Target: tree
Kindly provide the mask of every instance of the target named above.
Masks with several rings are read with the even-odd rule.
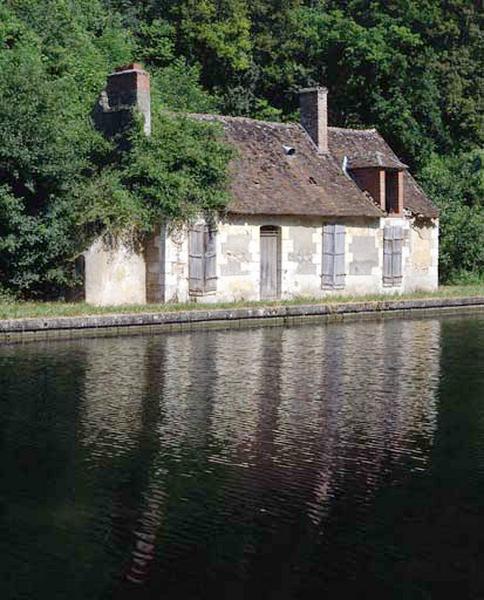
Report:
[[[117,231],[122,227],[140,234],[148,231],[164,214],[185,220],[192,212],[192,204],[204,209],[223,204],[223,171],[228,155],[214,139],[213,127],[201,124],[174,124],[174,120],[160,115],[161,107],[195,110],[214,108],[214,100],[199,87],[197,67],[184,68],[183,60],[167,55],[167,65],[154,73],[155,123],[153,137],[142,140],[134,130],[130,152],[119,153],[114,142],[105,139],[94,127],[90,115],[108,74],[115,67],[130,61],[136,52],[133,37],[125,31],[120,21],[95,0],[84,0],[74,3],[64,0],[13,0],[0,7],[0,67],[2,74],[0,85],[0,286],[23,296],[56,297],[75,281],[74,261],[94,236]],[[175,140],[177,130],[179,145],[177,156],[166,152],[168,139]],[[173,79],[177,80],[177,94],[173,93]]]
[[[441,227],[439,266],[441,280],[445,282],[480,280],[484,279],[484,213],[482,204],[484,196],[484,173],[483,169],[484,155],[481,151],[473,151],[455,156],[442,157],[434,154],[421,172],[421,180],[424,187],[440,209],[440,229]]]
[[[2,74],[0,82],[0,275],[2,286],[27,293],[56,295],[72,276],[67,261],[80,250],[77,240],[82,243],[76,220],[78,209],[72,202],[73,191],[84,184],[94,172],[93,159],[105,150],[105,142],[89,123],[89,112],[111,65],[121,62],[129,56],[130,49],[121,33],[95,2],[77,3],[76,8],[65,0],[51,0],[41,3],[30,0],[15,0],[0,7],[0,67]]]

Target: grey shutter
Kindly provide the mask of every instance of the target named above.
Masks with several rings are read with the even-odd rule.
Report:
[[[322,288],[333,288],[340,289],[344,288],[345,282],[345,229],[344,225],[338,224],[327,224],[323,226],[323,246],[322,269]]]
[[[392,266],[393,235],[393,227],[389,226],[385,226],[384,230],[383,249],[383,283],[387,285],[393,285]]]
[[[189,292],[195,294],[202,294],[204,290],[204,225],[197,225],[192,227],[189,233]]]
[[[403,236],[403,228],[399,226],[386,226],[384,230],[383,279],[384,285],[399,285],[402,280],[402,258]]]
[[[334,285],[335,270],[334,272],[335,260],[335,224],[325,224],[323,227],[323,246],[322,269],[322,288],[332,288]]]
[[[338,289],[344,288],[345,282],[345,229],[344,225],[336,224],[334,232],[334,287]]]
[[[392,259],[392,268],[393,284],[396,285],[400,284],[402,280],[402,257],[403,235],[403,228],[396,225],[393,229]]]
[[[204,291],[209,292],[216,291],[217,284],[216,263],[216,228],[206,225],[204,231],[204,283],[205,281]]]

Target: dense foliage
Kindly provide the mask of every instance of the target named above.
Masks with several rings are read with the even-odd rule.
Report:
[[[330,122],[342,126],[376,126],[412,169],[442,210],[441,273],[444,280],[483,275],[482,141],[482,56],[480,3],[472,0],[187,0],[3,0],[0,9],[0,286],[24,294],[57,294],[73,280],[73,260],[93,236],[103,231],[147,232],[162,215],[185,219],[197,209],[210,210],[223,206],[227,199],[224,189],[228,153],[212,127],[166,116],[160,109],[226,112],[268,119],[297,118],[297,89],[308,84],[323,83],[330,88]],[[154,77],[154,135],[147,140],[134,129],[129,157],[95,131],[89,114],[111,68],[134,59],[144,62]]]
[[[230,148],[219,141],[220,134],[219,129],[181,116],[170,116],[163,111],[161,103],[155,103],[152,112],[152,134],[148,137],[144,134],[141,121],[130,135],[130,151],[112,151],[110,161],[93,180],[76,193],[82,207],[77,221],[85,231],[91,229],[94,236],[104,231],[136,242],[143,233],[150,233],[155,225],[163,216],[175,221],[186,221],[200,212],[208,212],[223,209],[229,198],[225,188],[227,177],[227,164],[232,154]]]
[[[482,201],[484,197],[484,152],[473,151],[457,156],[443,156],[432,155],[420,173],[421,181],[430,195],[440,208],[440,239],[439,266],[441,278],[445,281],[455,283],[473,283],[483,278],[484,252],[484,213]]]

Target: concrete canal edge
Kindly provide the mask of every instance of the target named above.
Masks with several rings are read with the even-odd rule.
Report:
[[[163,332],[189,331],[195,329],[222,328],[240,328],[265,325],[276,325],[302,323],[313,320],[324,322],[353,319],[368,319],[449,313],[484,310],[484,295],[475,297],[441,298],[373,301],[326,304],[292,305],[193,310],[170,312],[156,312],[117,314],[91,315],[68,317],[43,317],[0,320],[0,343],[60,338],[91,337]]]

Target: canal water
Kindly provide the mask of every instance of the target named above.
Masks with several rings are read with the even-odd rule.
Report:
[[[188,599],[192,600],[371,599],[484,598],[484,317],[473,316],[310,325],[37,343],[0,347],[0,553],[0,598],[7,600]]]

